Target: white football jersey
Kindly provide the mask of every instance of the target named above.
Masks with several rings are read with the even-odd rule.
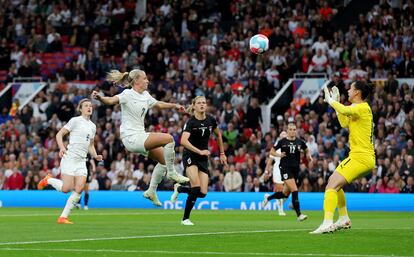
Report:
[[[96,126],[91,120],[87,120],[81,116],[77,116],[70,119],[68,123],[63,127],[70,132],[69,137],[69,142],[68,149],[66,153],[66,157],[70,158],[86,160],[86,158],[91,140],[93,140],[95,136],[96,132]]]
[[[146,114],[148,111],[148,109],[153,107],[153,105],[157,103],[157,100],[150,95],[147,90],[140,94],[132,89],[125,89],[122,93],[117,95],[121,106],[122,113],[120,130],[121,138],[132,135],[137,133],[141,133],[145,132],[145,125],[144,123]]]
[[[280,159],[282,158],[279,157],[271,156],[271,158],[275,161],[274,163],[274,167],[275,167],[279,168],[280,163]],[[281,149],[279,149],[275,152],[278,154],[281,154]]]
[[[279,157],[271,156],[271,158],[275,161],[274,163],[274,167],[277,167],[278,170],[279,168],[281,157]],[[276,151],[277,154],[281,154],[281,149],[279,149],[277,150]],[[277,144],[279,140],[278,139],[274,145],[275,148]]]

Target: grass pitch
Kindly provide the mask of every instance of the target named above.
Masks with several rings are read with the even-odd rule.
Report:
[[[194,210],[191,217],[196,226],[180,226],[182,211],[170,210],[112,209],[73,210],[71,218],[75,225],[57,225],[56,220],[60,213],[61,209],[7,208],[1,208],[0,213],[0,257],[27,256],[33,257],[42,256],[153,256],[302,256],[332,256],[357,257],[414,256],[414,213],[406,212],[350,212],[353,229],[324,235],[310,235],[308,232],[316,228],[322,222],[322,212],[303,212],[309,215],[309,219],[301,223],[297,221],[293,211],[288,211],[286,217],[279,217],[275,211],[210,211]]]

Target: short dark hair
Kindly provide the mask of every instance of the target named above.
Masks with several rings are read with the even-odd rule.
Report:
[[[371,94],[373,90],[373,83],[369,80],[357,80],[354,84],[355,89],[361,91],[361,98],[366,101]]]

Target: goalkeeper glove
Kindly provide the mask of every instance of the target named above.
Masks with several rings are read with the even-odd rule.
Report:
[[[331,95],[333,100],[338,101],[336,102],[340,102],[340,96],[339,89],[335,86],[333,86],[331,91],[332,91]]]
[[[328,88],[326,87],[324,88],[325,98],[325,102],[327,102],[330,106],[334,100],[332,97],[330,92]]]

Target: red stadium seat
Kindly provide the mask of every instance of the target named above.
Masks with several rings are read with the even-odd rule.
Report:
[[[44,53],[43,57],[46,58],[53,58],[54,54],[55,53]]]
[[[67,45],[69,42],[69,38],[70,40],[69,36],[65,35],[63,35],[62,37],[61,35],[61,40],[64,45]]]

